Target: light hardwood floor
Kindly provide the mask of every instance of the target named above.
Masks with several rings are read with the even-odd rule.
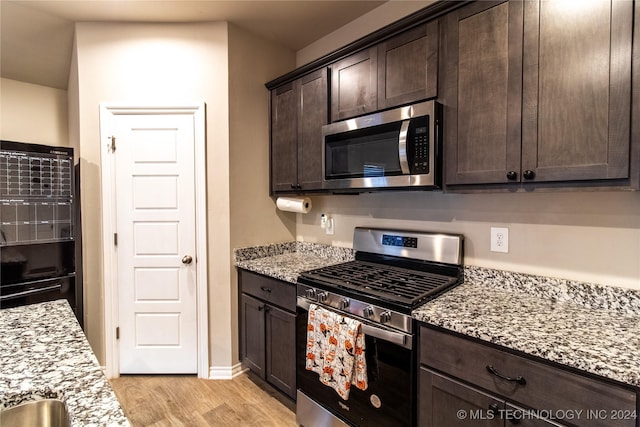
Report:
[[[295,427],[295,404],[284,397],[257,378],[243,374],[231,380],[209,380],[199,379],[193,376],[124,376],[111,380],[111,384],[123,408],[133,427],[146,426],[228,426]]]

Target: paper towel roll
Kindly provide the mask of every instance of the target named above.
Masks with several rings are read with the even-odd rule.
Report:
[[[276,203],[277,207],[279,210],[291,212],[304,213],[308,213],[312,207],[312,203],[310,199],[306,197],[278,197]]]

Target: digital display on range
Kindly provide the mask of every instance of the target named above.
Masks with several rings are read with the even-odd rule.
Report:
[[[413,237],[409,237],[383,234],[382,239],[382,245],[386,246],[403,247],[413,248],[417,248],[418,239]]]

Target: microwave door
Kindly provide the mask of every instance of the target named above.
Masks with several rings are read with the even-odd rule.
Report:
[[[324,156],[325,188],[338,189],[359,189],[409,186],[408,164],[406,144],[406,128],[401,142],[401,135],[403,128],[401,121],[367,128],[363,128],[324,136]],[[404,153],[400,154],[401,149]]]

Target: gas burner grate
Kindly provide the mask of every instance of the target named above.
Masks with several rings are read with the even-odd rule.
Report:
[[[388,265],[361,261],[352,261],[344,263],[312,270],[301,274],[305,278],[333,286],[357,291],[362,294],[381,298],[412,307],[458,282],[457,278],[422,271],[396,267]]]

